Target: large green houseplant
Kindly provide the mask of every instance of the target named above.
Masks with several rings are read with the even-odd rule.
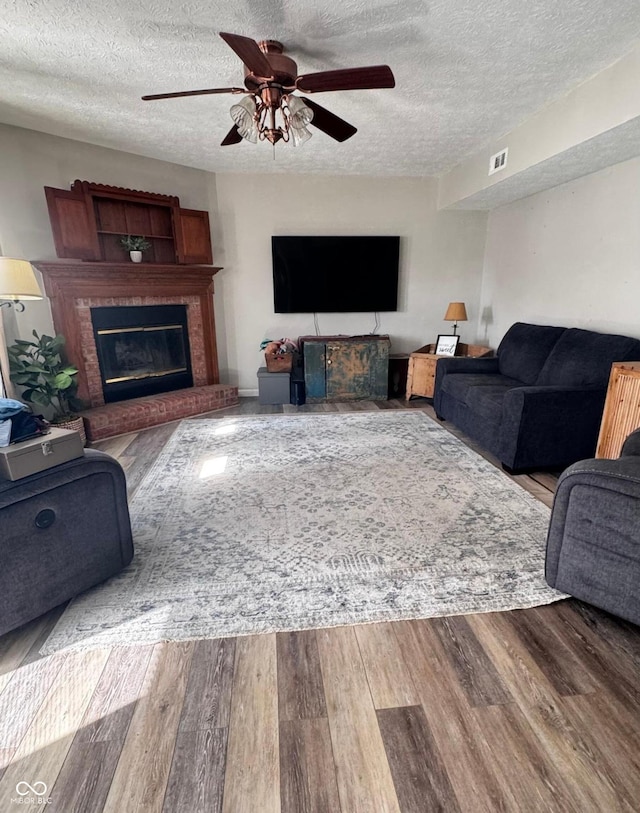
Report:
[[[47,413],[45,417],[58,424],[77,420],[76,410],[81,409],[83,405],[76,396],[78,369],[65,361],[61,353],[65,343],[65,338],[62,334],[52,337],[45,335],[40,336],[34,329],[33,334],[35,341],[17,340],[8,349],[11,381],[23,389],[20,397],[25,401],[43,408]]]

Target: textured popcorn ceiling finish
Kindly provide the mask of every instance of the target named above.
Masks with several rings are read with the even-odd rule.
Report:
[[[640,32],[640,5],[637,0],[486,0],[474,4],[466,0],[367,2],[363,0],[266,0],[255,2],[148,0],[46,0],[4,0],[0,23],[2,41],[0,121],[207,170],[229,172],[310,172],[416,176],[439,175],[628,52]],[[315,94],[313,99],[354,124],[360,132],[341,145],[317,130],[305,146],[279,145],[274,150],[267,143],[218,146],[232,124],[228,108],[238,98],[224,95],[153,102],[139,101],[142,94],[243,84],[242,63],[217,35],[221,31],[281,40],[302,73],[383,63],[393,67],[397,89]]]

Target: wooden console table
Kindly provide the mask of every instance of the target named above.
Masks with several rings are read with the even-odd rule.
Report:
[[[436,344],[429,344],[410,354],[405,399],[409,400],[412,395],[433,398],[435,381],[436,366],[438,359],[449,357],[434,354]],[[487,357],[493,355],[493,351],[489,347],[459,343],[457,348],[456,357]]]

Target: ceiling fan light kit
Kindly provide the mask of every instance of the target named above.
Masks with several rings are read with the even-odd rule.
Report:
[[[294,95],[296,90],[306,93],[333,91],[390,88],[396,86],[392,70],[386,65],[327,71],[298,76],[296,62],[283,53],[283,44],[274,40],[256,41],[248,37],[220,32],[221,37],[244,62],[245,90],[236,87],[207,89],[142,96],[142,100],[152,100],[224,93],[245,94],[244,98],[230,107],[230,114],[234,124],[221,143],[223,147],[246,140],[253,144],[265,139],[274,145],[279,141],[290,142],[296,147],[304,143],[312,136],[307,125],[311,124],[339,142],[345,141],[358,131],[355,127],[311,100]]]
[[[312,121],[314,113],[301,98],[291,95],[282,95],[278,108],[255,96],[248,96],[230,108],[230,114],[240,136],[253,144],[265,139],[274,144],[281,140],[285,142],[291,141],[297,147],[313,136],[306,126]],[[282,122],[279,126],[278,119]]]

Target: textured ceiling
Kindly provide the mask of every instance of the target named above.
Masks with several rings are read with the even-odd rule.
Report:
[[[0,121],[207,170],[226,172],[310,172],[421,176],[441,174],[626,53],[640,33],[640,3],[636,0],[447,0],[393,2],[353,0],[264,0],[260,2],[217,0],[101,0],[0,0]],[[341,145],[319,131],[304,146],[278,145],[274,150],[267,143],[218,146],[232,124],[228,111],[236,96],[214,96],[152,102],[140,102],[141,94],[243,84],[241,62],[217,34],[221,31],[281,40],[302,73],[382,63],[391,65],[397,81],[396,89],[316,94],[313,99],[354,124],[360,132]]]

